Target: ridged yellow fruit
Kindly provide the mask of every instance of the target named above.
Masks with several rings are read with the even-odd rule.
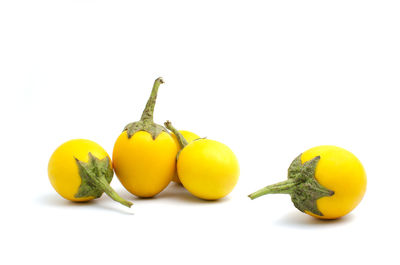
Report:
[[[113,163],[115,172],[123,186],[131,193],[140,197],[153,197],[164,189],[171,181],[175,171],[177,148],[173,138],[166,132],[161,132],[154,141],[152,135],[145,131],[138,131],[129,139],[125,130],[118,138],[114,146],[113,157]]]

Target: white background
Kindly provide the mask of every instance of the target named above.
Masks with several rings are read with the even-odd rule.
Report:
[[[367,262],[398,265],[399,209],[400,109],[398,91],[400,87],[400,1],[320,1],[215,1],[88,1],[30,1],[0,1],[0,33],[1,189],[0,196],[2,216],[0,220],[1,264],[317,264],[361,264]],[[177,127],[226,143],[237,154],[241,167],[241,176],[235,190],[226,198],[216,202],[206,202],[195,198],[179,186],[171,185],[154,199],[139,199],[124,191],[116,177],[111,185],[122,195],[136,204],[129,210],[105,196],[91,203],[76,204],[65,201],[52,189],[47,176],[47,161],[56,147],[69,139],[86,138],[98,142],[111,154],[115,139],[126,124],[139,119],[154,80],[162,75],[166,83],[160,88],[154,119],[160,123],[169,118]],[[296,210],[287,195],[269,195],[251,202],[246,195],[266,185],[285,179],[288,164],[301,152],[320,144],[334,144],[350,150],[364,163],[368,176],[367,193],[360,205],[349,215],[336,221],[319,221]]]

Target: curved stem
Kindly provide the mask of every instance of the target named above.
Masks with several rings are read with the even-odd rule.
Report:
[[[297,186],[298,182],[293,179],[288,179],[288,180],[267,186],[247,196],[252,199],[252,200],[261,196],[268,194],[291,194],[293,190],[293,188]]]
[[[141,117],[141,121],[153,121],[153,117],[154,109],[156,102],[159,85],[164,83],[163,79],[160,77],[156,79],[153,86],[151,94],[148,100],[145,108],[143,112]]]
[[[188,144],[188,143],[181,133],[175,128],[173,127],[171,122],[170,121],[166,121],[164,124],[168,130],[169,130],[174,133],[177,138],[178,141],[182,149],[183,148]]]
[[[133,203],[124,199],[117,194],[114,189],[110,186],[105,177],[99,177],[96,182],[105,193],[112,199],[117,202],[121,203],[121,204],[130,208],[133,204]]]
[[[112,188],[109,183],[110,183],[113,176],[113,171],[110,164],[111,162],[108,156],[103,159],[99,159],[90,152],[88,154],[89,157],[88,162],[79,161],[76,157],[75,159],[78,166],[79,174],[81,178],[81,184],[78,191],[75,195],[76,198],[89,197],[99,198],[104,192],[111,198],[127,207],[131,207],[132,203],[121,198]]]

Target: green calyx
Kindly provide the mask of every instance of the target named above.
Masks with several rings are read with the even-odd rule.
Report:
[[[163,79],[160,77],[155,80],[152,90],[151,94],[148,100],[145,108],[142,114],[140,121],[130,123],[124,127],[124,131],[127,131],[128,138],[131,138],[136,132],[141,131],[145,131],[151,134],[153,139],[156,139],[158,135],[162,132],[167,132],[167,130],[162,126],[154,123],[153,118],[154,109],[156,102],[158,90],[159,86],[164,83]]]
[[[316,215],[323,216],[323,215],[319,210],[317,206],[317,200],[323,197],[332,196],[334,192],[322,186],[315,178],[315,169],[321,157],[318,156],[302,164],[301,161],[301,155],[299,155],[291,164],[288,170],[288,180],[265,187],[249,195],[250,199],[254,199],[267,194],[290,194],[292,201],[297,209],[303,212],[308,211]]]
[[[123,199],[111,188],[110,183],[113,177],[113,171],[111,165],[110,159],[107,157],[101,160],[94,156],[90,152],[88,153],[89,159],[87,163],[81,161],[75,158],[79,171],[82,181],[77,193],[75,195],[76,198],[89,197],[99,198],[104,192],[115,201],[116,201],[124,205],[124,206],[131,207],[132,203]]]

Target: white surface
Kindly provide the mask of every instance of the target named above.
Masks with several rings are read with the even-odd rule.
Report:
[[[2,186],[0,195],[2,212],[0,231],[1,264],[289,264],[361,264],[366,262],[398,265],[399,169],[400,131],[399,125],[400,51],[400,5],[398,1],[235,1],[87,1],[15,1],[0,1],[0,86]],[[229,197],[217,202],[205,202],[195,198],[177,186],[171,186],[154,199],[140,200],[124,191],[116,178],[111,184],[124,197],[134,201],[133,209],[127,209],[105,197],[88,204],[72,204],[60,198],[51,187],[47,177],[47,162],[54,149],[64,141],[75,138],[87,138],[98,142],[111,154],[114,141],[127,123],[139,119],[154,79],[162,75],[167,83],[160,88],[154,119],[160,123],[169,118],[178,127],[228,144],[238,156],[241,166],[240,182]],[[286,195],[269,195],[251,202],[246,195],[266,185],[285,179],[287,166],[301,152],[319,144],[334,144],[350,150],[363,162],[368,174],[368,189],[363,201],[349,216],[334,222],[320,222],[297,211]]]

